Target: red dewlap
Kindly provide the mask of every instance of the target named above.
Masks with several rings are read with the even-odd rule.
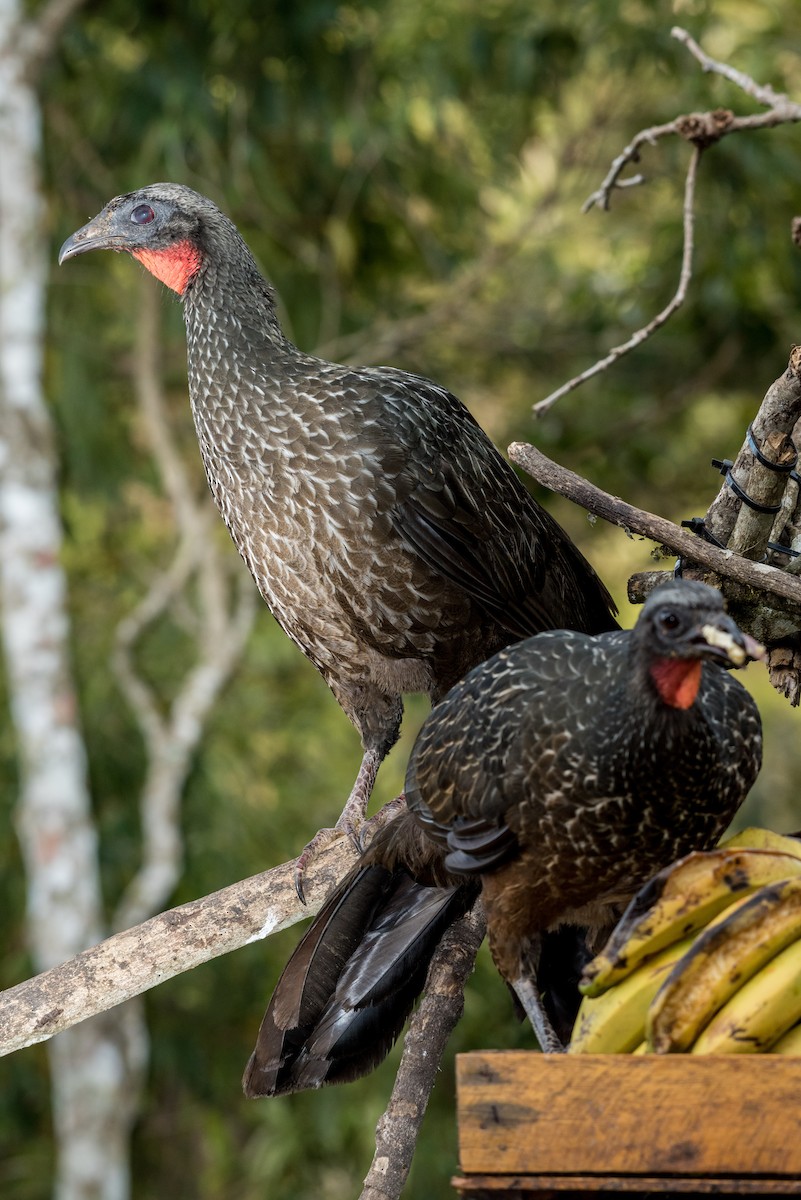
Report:
[[[161,250],[136,249],[130,253],[159,280],[178,294],[183,294],[190,279],[197,273],[202,261],[201,253],[195,245],[187,239]]]
[[[650,674],[663,701],[674,708],[688,709],[695,701],[700,684],[702,669],[702,661],[695,659],[682,659],[659,659],[651,667]]]

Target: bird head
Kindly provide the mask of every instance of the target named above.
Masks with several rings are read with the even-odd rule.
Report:
[[[128,252],[171,289],[182,295],[203,264],[209,238],[215,227],[228,221],[213,203],[187,187],[169,183],[157,183],[112,199],[99,214],[69,237],[60,248],[58,264],[90,250],[105,249]]]
[[[703,661],[712,661],[724,667],[741,667],[749,661],[765,658],[765,649],[749,635],[743,632],[726,612],[723,597],[719,591],[701,582],[674,580],[654,590],[644,605],[635,630],[635,641],[646,651],[649,674],[662,700],[673,707],[688,708],[694,702],[700,682]]]

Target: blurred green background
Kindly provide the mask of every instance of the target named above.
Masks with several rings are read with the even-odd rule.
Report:
[[[649,319],[671,296],[678,276],[686,144],[666,140],[642,156],[648,186],[616,194],[610,214],[579,209],[635,130],[695,109],[757,110],[733,85],[703,72],[668,33],[674,21],[688,27],[709,53],[792,95],[801,70],[801,9],[794,0],[696,0],[557,3],[553,0],[356,0],[196,0],[192,3],[94,1],[73,17],[41,82],[46,144],[45,182],[53,251],[113,195],[159,179],[178,180],[212,196],[235,220],[279,292],[285,329],[300,346],[336,358],[387,362],[434,377],[462,397],[501,447],[520,438],[635,504],[677,520],[704,512],[720,483],[708,460],[736,453],[751,415],[797,339],[801,257],[789,242],[790,221],[801,205],[801,132],[792,126],[729,138],[703,156],[699,183],[696,267],[688,304],[653,340],[533,422],[529,407]],[[49,296],[47,390],[57,428],[76,666],[108,906],[116,902],[139,862],[137,796],[145,768],[141,738],[108,667],[115,628],[172,558],[176,534],[132,404],[131,363],[139,305],[157,303],[171,418],[200,494],[205,489],[187,404],[181,308],[167,292],[142,291],[139,268],[125,257],[91,255],[53,273]],[[238,1082],[272,985],[299,933],[296,928],[166,983],[146,997],[153,1060],[133,1149],[134,1197],[338,1200],[356,1196],[372,1155],[374,1125],[388,1098],[398,1054],[367,1080],[344,1088],[257,1104],[243,1101]],[[359,741],[320,678],[263,610],[239,668],[208,724],[184,797],[186,868],[172,903],[202,895],[295,855],[312,833],[338,815],[359,761]],[[0,1069],[0,1190],[17,1200],[47,1197],[52,1167],[46,1057],[40,1046],[4,1060]],[[756,678],[768,728],[765,767],[748,814],[784,830],[800,827],[798,717]],[[2,793],[0,985],[9,986],[30,974],[23,929],[25,882],[13,830],[15,759],[13,733],[6,721],[0,730]],[[451,1056],[447,1058],[426,1120],[406,1194],[411,1200],[445,1195],[456,1164]],[[531,1044],[483,952],[451,1050]],[[624,585],[631,571],[648,569],[650,544],[589,522],[584,513],[543,494],[612,588],[630,625]],[[138,649],[138,665],[166,696],[190,651],[177,626],[166,617]],[[408,750],[425,706],[410,702],[402,740],[382,769],[375,804],[399,791]]]

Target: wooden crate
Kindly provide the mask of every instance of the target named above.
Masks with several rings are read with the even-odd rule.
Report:
[[[453,1183],[463,1196],[568,1200],[572,1197],[671,1195],[768,1196],[801,1194],[801,1060],[777,1056],[545,1056],[530,1052],[479,1052],[457,1056],[457,1081],[460,1175]]]

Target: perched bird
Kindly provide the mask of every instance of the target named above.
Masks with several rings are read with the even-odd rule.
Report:
[[[355,1078],[372,1069],[386,1055],[423,985],[429,960],[445,928],[481,895],[486,913],[490,947],[496,965],[529,1016],[543,1050],[561,1049],[540,999],[537,972],[542,936],[567,924],[601,929],[651,875],[686,851],[713,847],[750,789],[761,763],[761,727],[758,709],[746,689],[727,670],[765,652],[726,615],[721,594],[703,583],[673,581],[651,593],[633,630],[593,636],[567,631],[549,631],[504,649],[472,671],[432,710],[415,743],[406,778],[407,811],[384,827],[314,920],[282,974],[268,1008],[243,1083],[248,1096],[273,1095]]]
[[[234,225],[211,201],[184,186],[162,182],[116,198],[61,246],[59,262],[93,249],[125,250],[182,298],[187,332],[189,388],[197,435],[210,488],[234,541],[278,623],[315,665],[361,736],[364,760],[336,828],[354,835],[363,817],[379,765],[398,737],[404,693],[425,692],[436,704],[468,670],[507,644],[546,629],[566,627],[593,633],[616,628],[613,602],[593,570],[559,525],[534,501],[462,403],[436,383],[398,369],[341,366],[303,353],[285,338],[277,319],[274,294]]]

